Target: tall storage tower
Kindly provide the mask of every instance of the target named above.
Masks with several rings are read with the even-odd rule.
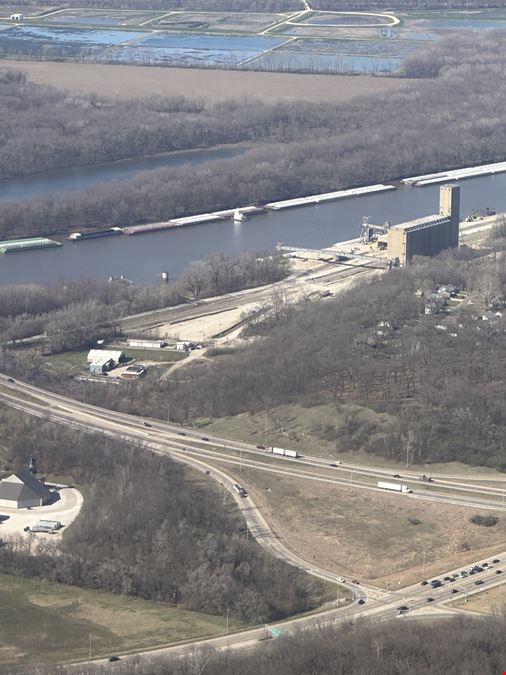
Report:
[[[458,247],[459,239],[460,207],[460,186],[455,184],[451,185],[445,185],[440,188],[440,215],[449,217],[451,222],[450,231],[450,247]]]
[[[388,231],[388,250],[391,258],[398,258],[401,264],[406,264],[415,256],[433,256],[448,248],[457,248],[459,243],[460,199],[460,187],[456,185],[445,185],[440,187],[440,199],[439,214],[430,215],[392,226]]]

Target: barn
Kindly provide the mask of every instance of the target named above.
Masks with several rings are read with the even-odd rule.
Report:
[[[31,471],[27,470],[21,470],[0,481],[0,507],[21,508],[40,506],[46,504],[49,500],[51,496],[51,492],[43,482],[35,477]]]

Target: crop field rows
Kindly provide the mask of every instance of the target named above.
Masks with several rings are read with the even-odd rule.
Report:
[[[26,16],[14,24],[7,15],[0,17],[0,57],[12,56],[40,60],[66,59],[88,62],[244,69],[289,72],[386,74],[395,72],[412,52],[453,31],[506,28],[506,10],[485,10],[476,12],[410,12],[397,14],[305,11],[285,14],[220,12],[66,9],[46,9]]]

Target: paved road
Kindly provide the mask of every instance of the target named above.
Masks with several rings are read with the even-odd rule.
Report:
[[[140,441],[163,444],[166,451],[180,458],[183,454],[204,460],[209,464],[225,465],[235,468],[247,467],[273,474],[305,479],[378,492],[377,482],[382,480],[406,484],[413,490],[412,494],[397,496],[401,499],[418,499],[438,501],[502,511],[506,509],[506,482],[500,487],[481,484],[481,476],[434,476],[432,483],[421,481],[419,473],[403,470],[393,478],[392,470],[349,463],[343,463],[331,466],[328,459],[309,456],[293,459],[274,456],[248,443],[226,439],[218,436],[202,437],[201,433],[188,430],[177,425],[155,420],[147,421],[135,416],[101,408],[65,397],[22,382],[9,383],[5,375],[1,380],[4,384],[0,390],[0,397],[12,404],[28,405],[27,396],[51,406],[52,415],[58,414],[63,420],[77,421],[99,430],[106,429]]]
[[[505,574],[495,573],[502,563],[492,566],[493,556],[487,560],[491,567],[477,575],[462,577],[452,582],[446,581],[441,588],[435,589],[417,584],[397,590],[382,590],[371,585],[353,584],[350,578],[336,576],[308,563],[284,547],[271,529],[250,497],[242,498],[233,490],[234,477],[211,463],[206,446],[217,447],[218,441],[226,440],[213,437],[205,441],[194,433],[184,432],[179,427],[161,422],[154,422],[81,403],[21,382],[9,382],[5,376],[0,376],[0,399],[17,409],[81,429],[101,431],[106,434],[131,440],[143,440],[147,446],[156,452],[164,453],[201,471],[209,472],[210,477],[220,482],[234,497],[246,520],[250,532],[260,544],[277,557],[319,578],[334,581],[352,590],[354,597],[351,605],[344,607],[331,607],[315,615],[299,617],[277,624],[285,632],[301,627],[319,627],[323,621],[351,621],[360,616],[368,616],[378,620],[396,617],[403,619],[412,615],[432,613],[453,599],[496,586],[506,581],[506,551],[496,556],[505,563]],[[265,634],[264,628],[255,628],[240,633],[197,642],[208,644],[217,649],[251,649]],[[289,473],[294,465],[299,466],[299,460],[276,460],[271,469]],[[166,648],[156,653],[180,655],[195,647],[192,643]],[[233,452],[263,453],[247,444],[227,441]],[[306,464],[317,466],[326,461],[315,458],[303,459]],[[462,570],[451,570],[441,576],[449,576]],[[235,464],[249,460],[234,457]],[[359,467],[372,472],[383,471],[373,468]],[[262,465],[271,459],[263,455]],[[401,605],[409,609],[399,614]],[[479,586],[475,584],[476,579],[484,582]],[[202,447],[202,454],[198,455],[198,447]],[[181,433],[185,434],[183,447]],[[427,601],[428,597],[434,598],[432,602]],[[299,467],[293,470],[304,472]]]

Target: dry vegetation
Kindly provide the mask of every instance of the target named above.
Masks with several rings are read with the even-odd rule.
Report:
[[[458,601],[451,603],[451,607],[462,609],[468,611],[473,611],[485,614],[503,614],[506,610],[506,584],[501,585],[491,589],[474,594],[466,598],[459,598]]]
[[[133,66],[46,62],[15,61],[2,61],[2,65],[11,66],[26,73],[30,80],[38,84],[49,85],[81,93],[122,98],[150,96],[154,95],[169,96],[207,97],[215,99],[253,95],[266,100],[279,99],[300,99],[317,102],[322,101],[342,102],[361,95],[387,92],[404,84],[410,80],[361,76],[351,76],[228,71],[220,70]]]
[[[418,581],[423,575],[423,551],[426,551],[425,575],[428,577],[502,550],[506,541],[506,519],[500,515],[498,524],[491,529],[470,524],[470,517],[476,513],[473,509],[426,502],[399,495],[385,495],[349,487],[333,486],[312,481],[283,478],[244,468],[240,478],[285,545],[309,562],[318,561],[318,565],[337,574],[348,574],[382,587],[404,585]]]

